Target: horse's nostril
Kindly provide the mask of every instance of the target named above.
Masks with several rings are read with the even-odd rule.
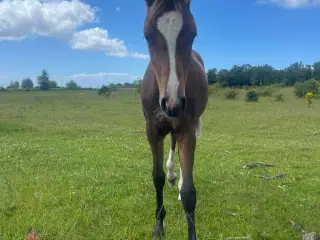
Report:
[[[167,108],[168,97],[167,99],[167,97],[163,97],[161,100],[161,109],[164,110]]]
[[[181,109],[184,110],[186,109],[186,97],[181,97],[180,102],[181,100],[180,106],[181,104]]]

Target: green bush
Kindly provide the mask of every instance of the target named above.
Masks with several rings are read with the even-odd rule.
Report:
[[[259,100],[259,96],[257,92],[254,90],[250,90],[246,92],[246,94],[245,101],[250,102],[257,102]]]
[[[262,90],[258,92],[259,96],[268,97],[272,96],[274,92],[274,91],[271,87],[267,87],[267,88],[260,89]]]
[[[283,102],[284,100],[284,95],[281,93],[276,93],[274,97],[274,100],[278,102]]]
[[[220,85],[218,84],[214,84],[212,85],[208,85],[208,95],[209,97],[217,95],[219,95],[220,91]]]
[[[319,91],[320,86],[319,82],[316,80],[312,79],[307,81],[301,82],[297,82],[294,86],[294,93],[296,97],[301,98],[305,97],[305,96],[307,92],[311,92],[314,94],[314,98],[315,97],[319,96],[320,89]]]
[[[0,87],[0,92],[3,92],[8,90],[6,88]]]
[[[230,89],[232,90],[227,90],[225,93],[225,99],[233,100],[237,98],[238,94],[238,92],[234,89]]]

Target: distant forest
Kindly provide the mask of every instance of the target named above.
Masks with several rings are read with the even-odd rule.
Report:
[[[306,81],[312,79],[314,79],[320,82],[320,60],[311,65],[300,62],[296,62],[283,69],[276,69],[270,65],[267,64],[263,65],[253,66],[249,64],[235,65],[230,69],[222,69],[218,70],[215,68],[208,69],[207,74],[209,84],[218,84],[222,87],[232,87],[255,86],[262,86],[276,84],[284,86],[292,86],[297,83]],[[19,82],[20,81],[12,81],[6,89],[24,89],[29,90],[34,89],[47,90],[56,88],[75,89],[94,89],[92,88],[83,88],[76,83],[75,81],[71,80],[64,86],[58,86],[57,81],[51,80],[47,71],[43,69],[41,75],[37,77],[38,86],[35,86],[33,80],[28,77]],[[130,84],[130,82],[113,84],[107,85],[112,88],[135,88],[140,85],[142,79],[138,79]],[[1,90],[5,90],[5,88],[1,86]]]
[[[235,65],[230,69],[222,69],[218,71],[214,68],[208,70],[207,75],[209,84],[214,84],[218,83],[221,87],[254,86],[261,86],[275,84],[280,84],[284,86],[292,86],[296,83],[306,81],[311,79],[315,79],[320,81],[320,60],[312,65],[304,64],[301,62],[296,62],[284,69],[276,69],[270,65],[252,66],[248,64],[239,65]]]

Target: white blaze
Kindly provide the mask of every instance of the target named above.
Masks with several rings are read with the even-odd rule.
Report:
[[[178,36],[181,30],[183,25],[183,21],[182,14],[177,11],[171,11],[164,14],[158,18],[157,27],[165,39],[166,40],[169,58],[170,70],[168,85],[169,94],[174,94],[174,97],[177,97],[177,92],[179,83],[176,68],[176,44]]]

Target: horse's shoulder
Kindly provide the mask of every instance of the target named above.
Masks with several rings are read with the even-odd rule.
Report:
[[[197,51],[193,50],[192,51],[192,57],[195,59],[204,67],[204,62],[201,56]]]

